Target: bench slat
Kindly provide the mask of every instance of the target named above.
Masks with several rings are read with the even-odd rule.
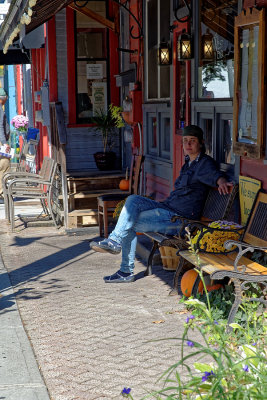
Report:
[[[237,253],[230,253],[226,255],[222,254],[218,254],[198,253],[201,268],[205,273],[211,274],[219,270],[233,271],[234,267],[234,261]],[[267,268],[243,256],[239,261],[239,265],[245,265],[246,269],[245,274],[256,275],[267,275]],[[178,252],[182,257],[194,265],[198,267],[196,256],[186,249],[185,251]]]

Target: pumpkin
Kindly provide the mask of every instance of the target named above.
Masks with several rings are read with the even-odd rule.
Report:
[[[195,282],[198,277],[199,274],[193,269],[186,271],[183,275],[181,281],[181,290],[184,296],[189,297],[191,296],[193,287]],[[198,292],[201,293],[203,292],[203,282],[201,281],[200,280],[198,288]]]
[[[214,284],[212,285],[207,285],[206,287],[208,292],[214,291],[219,289],[223,287],[223,285],[221,284]]]
[[[129,182],[128,178],[126,181],[126,179],[122,179],[119,184],[120,191],[121,190],[125,191],[129,190]]]
[[[122,179],[119,184],[120,191],[121,190],[125,191],[129,190],[129,186],[128,171],[128,166],[126,170],[126,175],[125,179]]]

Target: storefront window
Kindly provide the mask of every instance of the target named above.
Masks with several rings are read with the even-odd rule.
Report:
[[[146,35],[147,40],[146,43],[146,66],[147,68],[146,72],[147,76],[147,100],[158,99],[170,98],[170,65],[159,66],[158,61],[158,49],[161,42],[170,42],[170,33],[169,29],[170,23],[170,2],[162,0],[147,0],[146,5],[146,26],[147,30]]]
[[[77,121],[81,123],[89,123],[91,117],[95,115],[98,110],[107,110],[107,85],[108,81],[107,76],[107,30],[99,23],[78,12],[76,14],[76,71],[77,93],[76,97],[77,107]],[[88,3],[86,7],[105,17],[106,15],[106,1],[92,2]]]
[[[201,20],[200,27],[199,56],[198,79],[198,98],[205,98],[214,99],[221,98],[233,98],[234,68],[234,18],[237,14],[237,1],[226,2],[224,6],[217,0],[211,2],[208,0],[201,0],[201,12],[200,16]]]

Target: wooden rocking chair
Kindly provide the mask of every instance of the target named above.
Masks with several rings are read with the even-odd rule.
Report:
[[[132,194],[138,194],[140,177],[140,173],[144,157],[141,155],[134,155],[132,159],[130,172],[129,187],[129,191],[118,194],[109,194],[100,196],[97,198],[98,202],[98,212],[99,234],[102,237],[104,232],[104,237],[108,237],[108,216],[112,215],[117,204]]]

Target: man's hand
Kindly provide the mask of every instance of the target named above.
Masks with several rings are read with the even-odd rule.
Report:
[[[220,194],[228,194],[230,192],[230,188],[234,187],[232,182],[227,182],[227,180],[225,178],[221,177],[217,180],[218,190]]]

